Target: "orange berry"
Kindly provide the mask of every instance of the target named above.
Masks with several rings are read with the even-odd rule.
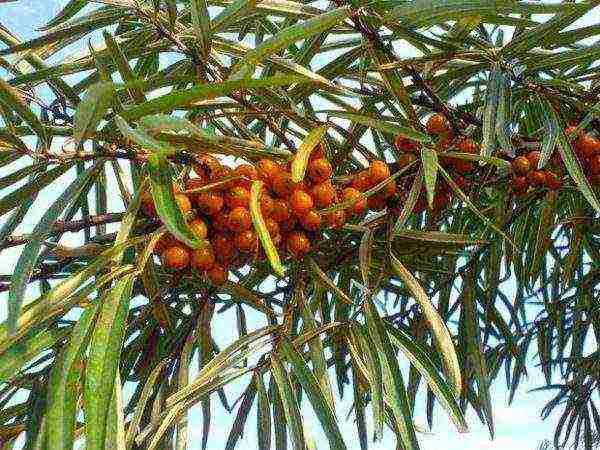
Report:
[[[209,270],[214,266],[215,262],[215,255],[211,246],[205,246],[194,250],[191,257],[191,263],[192,267],[198,270]]]
[[[262,192],[260,198],[260,207],[262,215],[266,217],[271,215],[273,211],[274,205],[274,200],[268,193],[264,192]]]
[[[286,220],[279,222],[279,226],[282,231],[287,232],[287,231],[291,231],[296,227],[297,223],[297,218],[293,216]]]
[[[210,269],[207,274],[209,279],[211,283],[217,286],[220,286],[226,283],[228,279],[228,270],[223,267],[219,265],[216,265]]]
[[[390,176],[390,170],[388,166],[385,162],[376,160],[371,163],[369,167],[369,176],[371,183],[376,184],[381,182]]]
[[[436,144],[436,147],[439,151],[444,152],[454,145],[454,136],[449,133],[441,136],[439,140]]]
[[[161,253],[168,248],[176,246],[180,246],[181,244],[173,235],[169,233],[165,233],[160,237],[155,246],[155,252]]]
[[[332,174],[333,169],[330,163],[324,157],[319,159],[314,159],[309,163],[307,172],[311,180],[315,183],[321,183],[329,179]]]
[[[600,175],[600,154],[597,154],[591,158],[589,164],[589,168],[590,174],[595,175]]]
[[[193,166],[194,170],[200,179],[206,182],[214,180],[221,169],[221,164],[216,158],[212,156],[207,154],[203,154],[196,158],[197,162]]]
[[[257,171],[253,165],[247,164],[241,164],[233,170],[232,175],[242,177],[242,180],[236,180],[236,184],[244,187],[249,190],[253,180],[258,180],[259,178]]]
[[[273,206],[271,216],[276,222],[281,222],[287,220],[291,217],[292,212],[288,202],[282,199],[273,199]]]
[[[181,245],[175,245],[164,250],[161,256],[162,260],[166,267],[173,269],[182,269],[188,266],[190,261],[190,257],[189,253],[187,249]]]
[[[304,214],[314,207],[314,203],[312,197],[304,191],[298,190],[293,193],[290,198],[290,206],[292,210],[295,215],[300,216]]]
[[[347,207],[346,211],[347,215],[360,215],[364,213],[367,207],[368,200],[364,198],[361,198],[361,192],[354,188],[350,187],[343,190],[341,196],[341,201],[343,202],[354,201],[351,205]]]
[[[230,235],[221,233],[217,235],[212,239],[211,243],[213,247],[216,258],[221,261],[226,261],[230,259],[235,253],[235,247],[233,237]]]
[[[235,186],[228,191],[225,196],[225,202],[230,209],[233,209],[237,207],[243,207],[247,208],[249,206],[250,192],[245,188],[241,186]]]
[[[279,234],[280,232],[280,228],[278,222],[277,222],[271,218],[267,218],[265,221],[266,228],[269,233],[269,235],[274,236]]]
[[[202,219],[197,218],[195,219],[189,223],[189,226],[192,232],[200,239],[206,239],[206,238],[208,234],[207,227],[205,223]]]
[[[383,210],[386,206],[386,201],[385,197],[384,197],[378,193],[369,197],[368,196],[367,202],[368,208],[377,211]]]
[[[397,186],[395,181],[392,181],[385,185],[385,186],[382,191],[383,195],[387,198],[393,197],[397,192]]]
[[[196,203],[199,209],[204,213],[208,215],[214,215],[218,213],[223,209],[224,203],[223,195],[221,192],[213,191],[207,191],[199,194],[196,198]]]
[[[460,189],[464,191],[465,189],[469,187],[469,183],[463,176],[459,175],[455,175],[453,179],[453,180]]]
[[[513,182],[513,187],[515,191],[519,192],[523,192],[527,190],[529,186],[529,182],[525,176],[523,176],[516,178]]]
[[[220,213],[213,216],[211,216],[211,220],[210,224],[214,230],[221,232],[228,228],[228,212],[223,209]]]
[[[539,160],[541,155],[539,151],[530,151],[526,156],[531,165],[531,170],[536,170],[538,167]]]
[[[281,172],[281,167],[273,161],[266,159],[261,159],[257,164],[257,168],[256,166],[258,176],[261,180],[269,184],[271,184],[272,177],[277,173]]]
[[[323,158],[325,158],[325,148],[324,144],[321,142],[314,147],[309,157],[309,160],[317,160]]]
[[[426,125],[427,131],[430,134],[441,134],[445,133],[449,131],[449,126],[448,122],[444,116],[440,114],[435,114],[429,118]]]
[[[224,166],[223,166],[220,172],[219,177],[219,181],[223,181],[223,179],[228,178],[230,178],[234,176],[231,168]],[[238,180],[231,180],[224,182],[219,188],[219,189],[224,190],[230,189],[236,185],[236,181],[240,181]]]
[[[535,170],[530,172],[527,176],[527,178],[529,182],[532,186],[541,186],[545,185],[545,174],[543,171]]]
[[[459,152],[471,154],[479,154],[479,146],[471,139],[464,139],[459,143],[457,147]]]
[[[355,175],[352,181],[352,187],[362,192],[368,189],[373,186],[370,177],[368,170],[362,170]]]
[[[178,193],[176,194],[175,195],[175,199],[178,204],[181,211],[183,215],[185,215],[189,212],[191,211],[192,207],[191,203],[189,199],[185,194]]]
[[[240,233],[236,234],[235,239],[235,245],[237,248],[239,250],[246,253],[250,253],[256,251],[257,247],[257,238],[255,233],[251,230],[247,230]]]
[[[336,191],[331,182],[327,181],[316,185],[312,190],[312,195],[318,208],[325,208],[329,206],[335,202],[337,195]]]
[[[330,228],[335,229],[341,228],[344,224],[346,220],[345,210],[341,209],[327,214],[323,217]]]
[[[577,137],[582,135],[582,134],[581,130],[577,135],[572,135],[572,133],[576,130],[577,126],[578,125],[571,125],[565,128],[565,133],[567,136],[567,138],[572,138]]]
[[[272,177],[271,182],[271,186],[273,190],[278,196],[282,198],[286,198],[290,196],[295,189],[296,185],[292,180],[291,174],[288,172],[278,172]]]
[[[190,178],[186,183],[186,190],[191,190],[200,188],[207,184],[207,183],[200,178]]]
[[[300,221],[303,228],[310,231],[317,231],[321,226],[321,216],[314,210],[310,210],[304,214],[300,217]]]
[[[417,142],[407,137],[400,135],[398,135],[395,139],[394,145],[399,151],[403,152],[412,153],[416,152],[417,148]]]
[[[528,158],[523,156],[519,156],[512,161],[511,167],[514,173],[518,175],[525,175],[531,170],[532,166]]]
[[[287,238],[287,247],[290,252],[296,257],[300,257],[307,253],[310,249],[310,241],[306,234],[298,231],[294,231],[289,234]]]
[[[562,186],[562,182],[558,176],[554,173],[550,171],[546,171],[545,176],[545,185],[551,190],[557,190],[561,188]]]
[[[238,232],[246,231],[252,227],[252,218],[247,208],[241,207],[236,207],[229,213],[228,218],[228,226],[231,231]]]
[[[580,155],[585,158],[590,158],[595,155],[600,154],[600,141],[592,135],[586,133],[579,137],[575,143],[576,149]]]
[[[473,162],[465,160],[455,159],[453,163],[453,165],[455,169],[458,173],[465,174],[469,173],[474,169],[474,165]]]
[[[399,167],[402,168],[408,165],[414,161],[416,160],[416,156],[414,154],[410,153],[405,153],[398,158],[397,162]]]

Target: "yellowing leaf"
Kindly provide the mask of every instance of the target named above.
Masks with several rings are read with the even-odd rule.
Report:
[[[305,137],[293,159],[291,169],[292,179],[296,184],[304,179],[306,168],[308,164],[309,158],[312,151],[322,139],[325,134],[327,129],[324,127],[319,127],[313,130]]]

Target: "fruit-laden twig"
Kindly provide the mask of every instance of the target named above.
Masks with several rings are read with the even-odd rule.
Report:
[[[124,213],[107,213],[109,214],[104,214],[87,217],[81,220],[65,222],[60,221],[55,223],[52,231],[46,236],[49,237],[58,236],[66,232],[75,232],[90,228],[95,226],[118,222],[122,220]],[[1,241],[0,242],[0,251],[8,248],[26,244],[31,239],[31,235],[19,235],[17,236],[10,236]]]

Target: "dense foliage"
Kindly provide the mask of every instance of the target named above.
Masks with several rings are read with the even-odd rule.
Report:
[[[301,416],[301,405],[310,404],[332,449],[345,449],[353,437],[342,435],[338,422],[349,412],[362,450],[387,432],[397,436],[397,449],[419,449],[413,410],[425,407],[431,428],[436,407],[446,411],[460,433],[469,429],[463,414],[471,408],[494,435],[494,410],[489,391],[495,379],[506,379],[513,400],[526,373],[541,370],[550,396],[541,416],[557,420],[553,446],[572,444],[588,449],[597,444],[600,422],[597,406],[600,269],[600,101],[598,25],[580,26],[580,19],[600,14],[597,0],[558,3],[478,0],[296,2],[287,0],[70,0],[37,38],[24,42],[0,24],[0,166],[0,250],[21,248],[13,273],[2,275],[0,290],[7,292],[8,317],[0,327],[0,442],[3,448],[68,450],[81,440],[87,449],[186,449],[188,410],[199,404],[203,420],[203,447],[210,441],[212,407],[219,401],[235,417],[226,448],[249,448],[241,439],[244,428],[258,425],[258,449],[316,448]],[[218,345],[214,320],[221,314],[234,316],[227,347]],[[352,411],[336,410],[336,391],[352,399]],[[23,227],[31,216],[39,220],[32,230]],[[244,386],[241,398],[232,398],[233,387]]]

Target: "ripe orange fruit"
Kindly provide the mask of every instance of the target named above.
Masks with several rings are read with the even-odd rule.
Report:
[[[459,173],[464,174],[470,173],[474,168],[474,166],[473,162],[465,160],[457,159],[456,158],[453,162],[453,166],[455,170]]]
[[[191,263],[192,267],[198,270],[210,270],[215,264],[215,255],[211,246],[206,246],[194,250],[191,257]]]
[[[272,189],[278,196],[282,198],[286,198],[290,196],[295,189],[296,185],[292,180],[291,174],[286,171],[282,171],[274,174],[271,180],[271,185]]]
[[[315,146],[310,155],[309,160],[315,160],[323,158],[325,158],[325,148],[324,144],[321,142]]]
[[[237,207],[243,207],[247,208],[249,205],[250,193],[247,189],[239,185],[232,188],[226,193],[225,198],[225,202],[230,209],[233,209]]]
[[[379,193],[376,194],[369,197],[368,196],[367,203],[369,208],[376,211],[379,211],[383,209],[387,206],[385,197],[383,196]]]
[[[402,168],[408,165],[412,162],[416,160],[416,156],[414,154],[410,153],[405,153],[398,158],[397,163],[400,168]]]
[[[479,146],[471,139],[464,139],[459,143],[457,147],[459,152],[471,154],[479,154]]]
[[[313,208],[314,204],[312,197],[308,193],[304,191],[298,190],[293,193],[290,198],[290,206],[294,215],[301,216]]]
[[[291,217],[283,221],[279,222],[279,226],[281,230],[281,231],[286,232],[291,231],[296,227],[297,223],[297,218],[293,216],[291,216]]]
[[[540,152],[538,151],[530,151],[526,156],[526,157],[530,163],[531,167],[532,170],[536,170],[538,167],[538,165],[540,157]]]
[[[170,247],[163,251],[161,258],[166,267],[173,269],[182,269],[188,266],[190,259],[190,255],[187,249],[181,245],[175,245]]]
[[[404,152],[411,153],[416,152],[417,148],[417,142],[407,137],[400,135],[398,135],[395,139],[394,145],[399,151]]]
[[[165,233],[159,239],[155,246],[155,252],[161,253],[168,248],[175,246],[180,246],[181,244],[173,235],[169,233]]]
[[[273,208],[271,213],[271,217],[277,222],[281,222],[287,220],[291,217],[292,212],[288,202],[282,199],[273,199]]]
[[[551,190],[557,190],[561,188],[562,186],[562,182],[558,176],[554,173],[550,171],[546,171],[545,174],[545,183],[547,187]]]
[[[576,149],[580,155],[585,158],[590,158],[596,154],[600,154],[600,140],[591,135],[586,133],[579,137],[575,143]]]
[[[534,171],[529,172],[527,176],[528,182],[529,180],[530,185],[535,186],[541,186],[545,185],[545,175],[544,171],[536,170],[532,170]]]
[[[260,198],[260,207],[262,215],[266,217],[271,215],[273,211],[274,205],[274,201],[272,197],[266,192],[262,192]]]
[[[531,170],[532,166],[528,158],[523,156],[519,156],[513,160],[511,165],[512,171],[516,174],[521,175],[525,175]]]
[[[353,202],[346,210],[347,215],[360,215],[364,213],[367,207],[367,199],[361,197],[361,192],[354,188],[350,187],[342,190],[341,200],[342,202],[353,201]]]
[[[226,261],[230,259],[235,253],[235,246],[233,236],[226,234],[220,233],[214,237],[211,241],[216,258],[220,261]]]
[[[217,181],[224,181],[225,178],[228,178],[233,177],[233,173],[232,169],[226,166],[223,166],[219,174],[219,180]],[[226,190],[230,189],[236,185],[236,181],[240,181],[238,180],[229,180],[225,182],[218,188],[221,190]]]
[[[454,137],[451,133],[447,133],[442,135],[436,145],[437,150],[441,152],[444,152],[454,145],[455,141]]]
[[[302,232],[298,231],[294,231],[289,234],[287,238],[287,247],[289,252],[296,257],[300,257],[307,253],[310,249],[310,241],[306,234]]]
[[[220,162],[216,158],[212,156],[207,154],[203,154],[196,158],[197,162],[193,166],[194,170],[200,179],[206,182],[214,180],[217,175],[220,171],[222,166]]]
[[[228,218],[228,226],[231,231],[238,232],[246,231],[252,227],[252,219],[250,213],[247,208],[241,207],[236,207],[229,213]]]
[[[190,178],[186,183],[186,190],[191,190],[200,188],[205,185],[207,183],[200,178]],[[193,195],[195,194],[190,194]]]
[[[281,167],[273,161],[266,159],[261,159],[257,164],[256,171],[257,169],[258,176],[261,180],[270,185],[273,176],[281,171]]]
[[[204,213],[208,215],[214,215],[218,213],[223,209],[224,203],[223,195],[221,192],[213,191],[206,191],[208,192],[203,192],[196,196],[196,204],[200,210]]]
[[[397,192],[397,186],[395,181],[392,181],[385,185],[385,186],[382,191],[381,191],[385,198],[389,198],[394,196]]]
[[[265,221],[265,224],[270,236],[274,236],[279,234],[280,232],[280,228],[278,222],[277,222],[271,218],[267,218]]]
[[[321,216],[314,210],[310,210],[304,214],[300,217],[300,221],[303,228],[309,231],[317,231],[321,226]]]
[[[232,175],[242,177],[242,180],[236,180],[237,185],[245,187],[246,189],[250,189],[252,181],[260,179],[259,178],[257,171],[255,167],[249,164],[241,164],[233,170]]]
[[[362,192],[368,189],[373,186],[370,178],[369,169],[363,170],[357,173],[354,177],[352,181],[352,187]]]
[[[370,163],[369,170],[369,178],[372,184],[376,184],[381,182],[390,176],[390,170],[387,164],[382,161],[377,160]]]
[[[321,183],[327,180],[332,175],[333,169],[330,163],[324,157],[319,159],[315,159],[310,162],[307,169],[308,175],[314,183]]]
[[[235,239],[235,247],[242,252],[249,253],[253,252],[257,250],[257,237],[253,230],[247,230],[240,233],[236,234]]]
[[[600,175],[600,154],[597,154],[591,158],[589,164],[589,168],[590,174],[595,175]]]
[[[179,193],[175,194],[175,199],[178,204],[181,211],[183,215],[187,215],[187,213],[191,211],[192,207],[190,200],[185,194],[184,194]]]
[[[449,131],[449,126],[448,122],[444,116],[440,114],[435,114],[429,118],[426,125],[427,132],[430,134],[441,134],[445,133]]]
[[[217,286],[220,286],[226,283],[228,279],[228,271],[224,267],[219,265],[216,265],[210,269],[207,274],[209,279],[211,283]]]
[[[323,217],[331,229],[338,229],[342,227],[346,220],[345,210],[341,209],[327,214]]]
[[[464,191],[465,189],[469,187],[469,183],[463,176],[459,175],[455,175],[453,178],[453,180],[460,189]]]
[[[571,125],[567,127],[566,126],[565,133],[567,136],[567,138],[572,138],[580,136],[582,133],[580,132],[576,135],[570,136],[577,127],[577,125]]]
[[[312,190],[312,195],[318,208],[325,208],[331,205],[335,202],[337,195],[336,191],[331,182],[328,181],[315,185]]]
[[[529,182],[525,176],[521,176],[514,179],[513,183],[513,187],[515,191],[519,192],[523,192],[527,190],[529,186]]]
[[[207,227],[205,223],[202,219],[197,218],[195,219],[189,223],[189,226],[192,232],[200,239],[206,239],[208,232]]]

